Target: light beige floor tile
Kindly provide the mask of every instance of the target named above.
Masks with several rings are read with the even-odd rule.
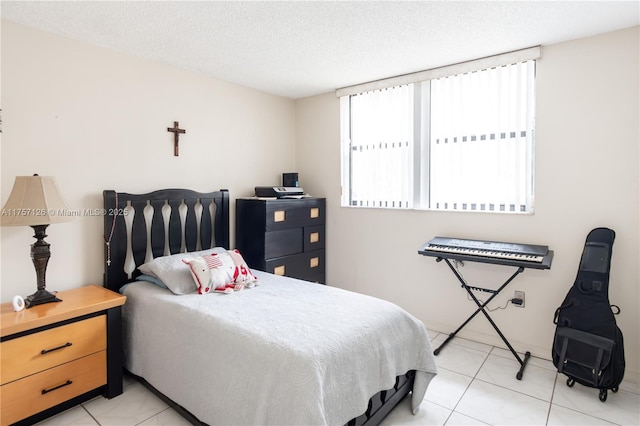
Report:
[[[486,423],[493,425],[545,425],[550,403],[498,386],[480,381],[474,380],[462,398],[455,411]]]
[[[593,425],[593,426],[600,425],[612,425],[613,423],[606,422],[605,420],[596,418],[570,409],[552,404],[547,425],[552,426],[574,426],[582,425],[586,426]]]
[[[152,425],[167,426],[189,426],[192,424],[181,416],[174,410],[171,407],[165,410],[145,421],[139,424],[139,426],[148,426]]]
[[[448,370],[443,368],[439,368],[438,374],[430,383],[424,398],[425,400],[442,406],[450,409],[454,409],[471,382],[472,378],[468,376]]]
[[[566,385],[566,377],[560,373],[557,378],[552,402],[557,405],[617,424],[622,425],[636,425],[640,424],[640,395],[623,390],[620,390],[616,393],[609,391],[607,399],[604,403],[599,400],[599,390],[581,385],[577,383],[571,388]]]
[[[637,394],[640,394],[640,383],[631,381],[629,380],[623,380],[621,384],[620,385],[620,389],[623,390]]]
[[[441,334],[440,332],[429,329],[427,329],[427,331],[428,335],[431,340],[435,339],[439,334]]]
[[[476,375],[476,379],[490,383],[534,397],[546,401],[551,401],[557,372],[532,365],[527,364],[522,379],[518,380],[516,376],[521,364],[514,358],[509,359],[490,354]]]
[[[531,356],[527,362],[527,366],[532,365],[554,371],[557,371],[551,360],[549,360],[537,357]],[[512,353],[507,349],[502,348],[494,347],[490,354],[503,357],[516,360]],[[524,353],[517,352],[521,359],[524,360]]]
[[[455,412],[453,412],[445,424],[447,426],[464,426],[483,425],[487,424],[472,418],[468,416]]]
[[[463,346],[458,344],[457,339],[454,339],[447,344],[439,353],[435,358],[438,368],[444,368],[471,377],[475,376],[484,361],[488,355],[489,351],[480,350]],[[438,337],[433,344],[432,342],[432,347],[437,348],[441,342]]]
[[[451,410],[445,408],[427,401],[423,401],[417,414],[412,414],[410,407],[410,398],[405,398],[383,421],[380,426],[415,426],[444,425],[451,412]]]
[[[65,411],[57,415],[36,424],[40,426],[96,426],[98,424],[82,406],[76,406]]]
[[[89,402],[84,405],[88,412],[98,421],[101,426],[108,426],[112,425],[123,426],[135,425],[150,418],[164,410],[169,406],[147,389],[141,383],[134,383],[126,387],[122,395],[111,399],[96,399]]]

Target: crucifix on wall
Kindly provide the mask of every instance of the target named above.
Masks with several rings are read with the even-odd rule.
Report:
[[[174,156],[179,156],[179,135],[182,134],[186,133],[186,130],[182,129],[179,128],[179,124],[177,120],[174,123],[174,127],[172,128],[167,128],[168,133],[169,132],[173,132],[174,134]]]

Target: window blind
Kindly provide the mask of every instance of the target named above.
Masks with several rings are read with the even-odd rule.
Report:
[[[431,120],[430,151],[431,160],[430,199],[430,208],[448,210],[503,211],[525,212],[532,196],[532,164],[534,91],[528,86],[533,85],[534,60],[521,63],[438,79],[431,81]]]
[[[397,87],[363,93],[350,98],[351,106],[351,119],[349,152],[351,168],[350,173],[350,206],[375,207],[406,208],[410,207],[411,191],[411,153],[413,138],[412,85]]]
[[[452,71],[461,69],[461,65],[411,75],[411,79],[442,74],[447,76],[341,96],[342,206],[523,213],[533,213],[534,175],[535,77],[535,60],[530,60],[501,64],[514,58],[513,53],[463,64],[465,68],[490,63],[503,65],[487,68],[477,68],[461,74],[450,75]],[[539,56],[539,47],[517,52],[516,58]],[[377,87],[366,84],[349,88],[355,90]],[[382,81],[381,85],[401,81],[395,78]]]

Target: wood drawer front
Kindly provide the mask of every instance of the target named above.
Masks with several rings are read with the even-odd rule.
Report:
[[[268,203],[266,210],[266,222],[265,227],[266,231],[323,224],[325,223],[325,206],[324,199],[319,200],[292,200],[285,203],[279,202]]]
[[[99,352],[4,385],[0,389],[2,419],[2,425],[13,423],[104,385],[107,384],[106,351]]]
[[[106,315],[100,315],[95,317],[5,341],[1,343],[1,383],[4,384],[96,352],[106,350]]]
[[[265,259],[274,258],[299,253],[303,251],[303,228],[292,228],[294,229],[289,229],[266,232],[265,235]]]
[[[307,252],[275,259],[266,260],[266,266],[265,271],[278,275],[282,275],[307,280],[324,274],[325,268],[325,250],[317,250],[315,251]]]

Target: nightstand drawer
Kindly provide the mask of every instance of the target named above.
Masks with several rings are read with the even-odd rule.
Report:
[[[1,361],[0,380],[3,385],[18,379],[79,358],[106,349],[106,315],[98,316],[2,342],[0,348],[2,354]]]
[[[10,424],[39,412],[106,384],[107,380],[106,359],[106,350],[96,353],[59,366],[24,378],[2,386],[0,392],[2,419],[2,424]]]

